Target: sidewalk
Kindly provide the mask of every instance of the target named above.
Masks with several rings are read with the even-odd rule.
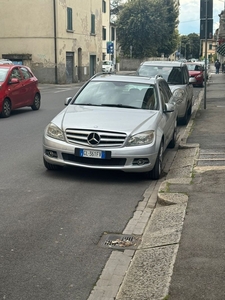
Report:
[[[214,300],[225,299],[225,286],[224,282],[225,274],[225,220],[224,216],[225,208],[225,132],[225,74],[212,74],[210,85],[207,88],[207,92],[206,109],[203,108],[203,100],[194,122],[192,134],[187,138],[187,143],[199,143],[199,152],[194,169],[192,184],[185,188],[189,198],[183,230],[172,278],[169,295],[169,300],[188,299],[205,299]],[[177,190],[176,184],[171,187],[171,191]]]
[[[125,300],[161,300],[165,299],[176,300],[214,300],[225,299],[225,286],[224,282],[225,272],[225,220],[224,216],[225,208],[225,92],[225,74],[218,74],[212,73],[206,93],[206,109],[204,109],[204,103],[203,99],[190,121],[185,135],[165,181],[161,183],[158,192],[158,201],[144,233],[142,243],[134,257],[116,299]]]

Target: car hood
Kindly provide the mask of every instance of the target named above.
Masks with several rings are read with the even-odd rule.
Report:
[[[70,105],[66,108],[51,121],[64,131],[68,128],[111,131],[124,132],[127,134],[137,131],[142,131],[151,129],[154,130],[157,125],[157,119],[160,113],[159,111],[154,111],[138,109],[117,108],[113,107],[82,106],[78,105]]]

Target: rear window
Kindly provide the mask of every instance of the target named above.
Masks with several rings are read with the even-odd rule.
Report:
[[[139,68],[138,73],[138,75],[141,76],[153,77],[156,75],[161,75],[168,83],[169,84],[183,84],[183,80],[182,71],[181,67],[159,66],[143,65]]]

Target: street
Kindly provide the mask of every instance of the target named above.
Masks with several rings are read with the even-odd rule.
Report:
[[[42,102],[40,111],[33,111],[29,108],[20,109],[13,112],[10,118],[0,119],[1,149],[0,154],[1,164],[0,203],[1,207],[0,216],[0,234],[1,238],[0,251],[0,299],[21,300],[41,299],[48,300],[75,300],[83,300],[87,299],[112,251],[107,248],[99,247],[98,243],[104,232],[111,233],[121,233],[131,217],[150,182],[135,174],[131,174],[116,172],[107,172],[74,168],[68,168],[60,172],[50,172],[45,169],[42,159],[42,137],[44,129],[54,116],[64,108],[64,100],[78,90],[78,86],[41,86]],[[168,150],[165,157],[167,161],[175,150]],[[201,88],[194,88],[195,98],[199,93]],[[179,137],[185,126],[179,126]]]

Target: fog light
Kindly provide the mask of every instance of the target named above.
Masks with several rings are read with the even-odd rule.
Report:
[[[139,159],[134,159],[133,161],[133,165],[137,165],[140,166],[146,164],[150,163],[149,162],[148,158],[137,158]]]
[[[50,150],[46,150],[45,152],[47,156],[57,158],[58,156],[57,157],[57,152],[55,151]]]

